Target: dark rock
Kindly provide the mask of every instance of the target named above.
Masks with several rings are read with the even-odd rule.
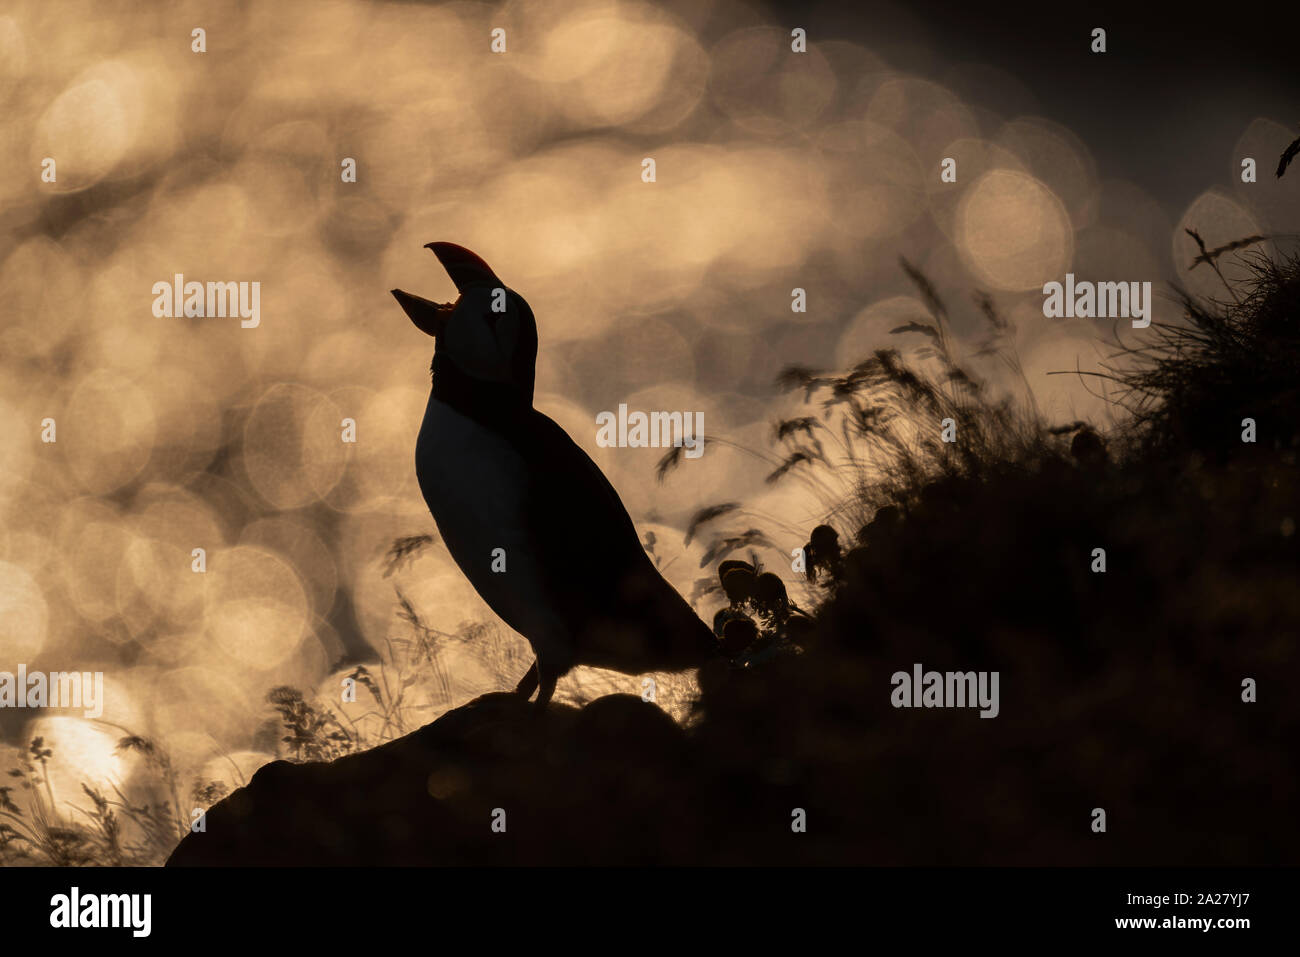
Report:
[[[663,710],[634,696],[612,694],[579,710],[553,704],[544,714],[511,693],[484,695],[409,735],[376,748],[329,763],[272,762],[256,772],[250,783],[208,810],[205,832],[188,835],[171,855],[167,865],[364,865],[660,863],[681,862],[707,844],[699,830],[709,807],[693,793],[687,736]],[[491,829],[497,807],[505,814],[505,833]]]

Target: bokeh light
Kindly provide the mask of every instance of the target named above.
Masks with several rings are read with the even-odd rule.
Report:
[[[1069,217],[1059,198],[1041,182],[1026,174],[1010,170],[994,170],[981,177],[963,200],[957,216],[957,243],[972,269],[982,282],[997,289],[1016,291],[1034,289],[1053,279],[1061,279],[1070,264],[1073,251],[1073,235]]]

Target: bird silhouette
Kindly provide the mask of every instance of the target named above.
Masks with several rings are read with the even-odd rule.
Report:
[[[421,491],[452,558],[493,611],[531,644],[536,659],[515,690],[527,698],[538,689],[537,707],[546,707],[558,680],[575,665],[584,664],[635,674],[655,670],[680,670],[698,665],[717,653],[715,636],[652,563],[618,494],[600,470],[559,425],[532,407],[538,339],[534,313],[521,295],[506,287],[480,257],[457,244],[429,243],[460,294],[454,302],[438,303],[395,289],[392,293],[417,328],[435,339],[431,392],[416,446],[416,470]]]

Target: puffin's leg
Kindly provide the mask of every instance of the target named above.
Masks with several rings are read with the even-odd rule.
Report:
[[[535,659],[533,663],[515,688],[515,692],[526,700],[530,698],[533,692],[538,687],[538,664]]]
[[[539,658],[537,663],[539,686],[538,696],[534,705],[540,713],[545,711],[555,691],[559,676],[543,666]]]

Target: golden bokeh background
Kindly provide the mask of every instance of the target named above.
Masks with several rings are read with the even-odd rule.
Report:
[[[999,99],[965,101],[948,89],[959,77],[1003,91],[1018,82],[989,65],[955,64],[949,77],[913,76],[890,66],[890,52],[814,35],[805,54],[791,53],[790,27],[733,0],[665,6],[608,0],[421,5],[340,0],[257,4],[9,1],[0,13],[0,648],[0,670],[103,670],[108,684],[103,719],[57,714],[5,716],[0,767],[36,732],[54,741],[58,799],[77,798],[79,780],[128,783],[140,764],[112,748],[123,729],[164,743],[178,769],[236,783],[272,755],[278,737],[264,701],[269,688],[288,684],[335,699],[350,665],[373,654],[376,674],[395,667],[406,635],[394,584],[437,630],[494,619],[438,545],[389,577],[383,557],[393,538],[435,530],[414,481],[413,448],[427,394],[430,346],[388,297],[393,286],[445,300],[453,288],[423,244],[447,239],[480,252],[531,304],[539,322],[538,401],[609,474],[675,585],[687,593],[701,571],[702,544],[681,545],[686,517],[704,504],[735,499],[771,519],[777,546],[763,558],[790,581],[789,552],[823,516],[802,488],[771,487],[745,448],[766,448],[770,422],[796,405],[771,387],[784,364],[843,365],[882,345],[910,345],[888,331],[924,310],[897,264],[903,254],[934,280],[969,357],[983,329],[969,292],[985,289],[1009,319],[1037,404],[1051,420],[1108,422],[1115,411],[1078,379],[1045,372],[1095,366],[1114,346],[1110,323],[1043,319],[1041,285],[1050,279],[1185,280],[1195,292],[1217,292],[1208,269],[1189,274],[1191,224],[1213,244],[1300,223],[1295,183],[1274,183],[1268,168],[1292,134],[1280,122],[1259,118],[1225,156],[1224,182],[1173,214],[1132,183],[1101,176],[1085,143],[1048,118],[1000,112]],[[596,448],[596,412],[628,408],[702,411],[706,438],[726,437],[661,485],[653,477],[660,451]],[[475,645],[448,646],[440,682],[410,690],[426,720],[480,692],[511,687],[529,660],[519,641],[490,626]],[[245,330],[236,319],[155,319],[151,286],[180,272],[189,280],[261,282],[261,325]],[[578,673],[565,681],[560,698],[642,689],[638,678]],[[681,716],[690,683],[662,678],[661,702]],[[1260,182],[1247,190],[1237,181],[1237,156],[1260,157]],[[1002,388],[997,360],[969,359]],[[793,288],[807,290],[808,312],[790,312]],[[944,157],[957,159],[957,183],[939,179]],[[1157,300],[1154,321],[1177,321],[1170,302]],[[357,443],[340,441],[342,419],[356,420]],[[356,183],[340,180],[343,159],[356,160]],[[491,52],[493,29],[505,29],[506,53]],[[206,53],[191,51],[193,29],[206,30]],[[40,441],[45,418],[57,423],[57,442]],[[56,160],[57,181],[40,180],[45,158]],[[205,549],[206,572],[192,571],[193,549]],[[656,181],[641,180],[644,158],[655,159]]]

